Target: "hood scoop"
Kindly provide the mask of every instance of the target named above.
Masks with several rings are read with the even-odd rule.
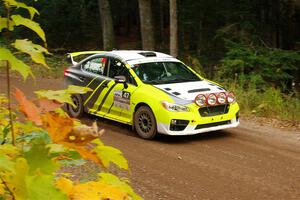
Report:
[[[178,92],[174,92],[172,94],[176,95],[180,95],[182,94]]]
[[[201,92],[210,91],[210,89],[208,88],[200,88],[202,89],[198,89],[188,90],[188,93],[192,93]]]

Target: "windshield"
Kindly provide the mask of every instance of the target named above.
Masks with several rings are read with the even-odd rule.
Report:
[[[135,64],[133,68],[132,68],[137,75],[144,83],[151,84],[160,84],[177,83],[181,82],[200,81],[201,79],[195,74],[186,67],[186,66],[179,62],[153,62],[149,63]]]

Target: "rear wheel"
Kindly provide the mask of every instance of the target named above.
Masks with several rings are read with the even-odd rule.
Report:
[[[84,112],[83,101],[81,95],[77,94],[71,96],[73,103],[75,106],[75,107],[69,104],[67,104],[67,112],[71,117],[78,118],[82,116]]]
[[[145,106],[140,106],[135,113],[134,118],[134,125],[135,129],[139,136],[145,139],[150,139],[154,138],[157,132],[156,121],[153,113],[149,107]]]

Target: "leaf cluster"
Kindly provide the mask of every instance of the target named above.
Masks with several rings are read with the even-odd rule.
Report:
[[[44,96],[35,103],[27,99],[21,90],[16,89],[15,94],[16,99],[19,105],[19,111],[23,113],[27,122],[18,121],[15,125],[18,144],[15,146],[9,144],[10,139],[7,133],[4,142],[0,147],[0,169],[1,191],[0,196],[7,197],[11,196],[16,199],[42,199],[48,196],[52,199],[141,199],[133,190],[129,185],[127,180],[122,180],[110,173],[99,172],[99,176],[96,181],[89,181],[81,183],[77,183],[63,176],[57,179],[56,172],[69,161],[75,161],[80,159],[89,160],[101,166],[103,170],[108,170],[112,162],[121,169],[128,170],[128,163],[121,151],[113,147],[104,145],[100,139],[100,137],[105,130],[99,130],[96,123],[91,127],[81,124],[78,120],[71,118],[60,108],[62,103],[52,100],[55,96],[51,92],[43,91],[42,93],[47,95],[48,99]],[[3,113],[0,125],[2,131],[1,135],[5,134],[4,130],[8,123],[8,117]],[[83,93],[87,89],[78,87],[72,87],[65,90],[65,93],[72,91],[74,93]],[[60,97],[59,101],[67,102],[71,95],[70,93],[66,98]],[[5,104],[5,98],[1,99]]]

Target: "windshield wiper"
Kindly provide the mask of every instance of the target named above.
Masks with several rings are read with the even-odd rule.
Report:
[[[197,81],[199,80],[191,79],[186,79],[182,78],[180,79],[176,79],[170,80],[171,83],[175,83],[184,82]]]
[[[151,80],[149,81],[144,81],[144,83],[149,84],[162,84],[162,82],[161,81]]]

